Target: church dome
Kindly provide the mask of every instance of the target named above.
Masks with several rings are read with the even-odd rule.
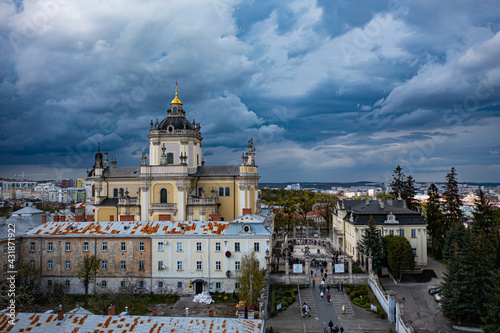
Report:
[[[180,129],[185,129],[192,130],[194,129],[192,123],[191,123],[184,117],[169,116],[163,120],[160,124],[158,128],[159,130]]]

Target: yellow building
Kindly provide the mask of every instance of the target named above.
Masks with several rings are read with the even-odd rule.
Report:
[[[94,220],[99,221],[138,220],[146,221],[167,220],[232,220],[239,216],[250,213],[261,214],[258,202],[258,168],[255,164],[255,149],[251,138],[248,143],[248,151],[242,155],[242,165],[226,166],[205,166],[202,157],[202,140],[200,124],[188,121],[176,89],[174,98],[170,104],[166,118],[160,122],[150,123],[149,145],[149,156],[143,153],[141,166],[136,167],[116,168],[116,160],[109,161],[107,151],[103,154],[99,148],[96,154],[94,167],[88,174],[88,181],[93,183],[89,202],[95,205]]]
[[[85,182],[85,179],[83,178],[77,178],[77,186],[75,187],[80,188],[84,187],[83,186],[83,182]]]

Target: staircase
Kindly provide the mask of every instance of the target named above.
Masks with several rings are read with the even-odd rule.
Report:
[[[332,298],[332,302],[334,306],[336,314],[338,315],[339,319],[344,318],[349,319],[353,319],[355,318],[355,314],[350,300],[348,295],[343,291],[344,292],[338,292],[334,290],[332,290],[331,294]],[[345,305],[346,310],[342,312],[342,306]]]

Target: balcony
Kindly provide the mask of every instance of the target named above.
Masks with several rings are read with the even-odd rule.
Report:
[[[150,203],[150,211],[172,212],[175,213],[177,212],[177,204],[175,203]]]
[[[139,206],[140,203],[138,198],[131,198],[121,197],[123,198],[118,198],[118,205],[121,206]]]
[[[217,201],[217,197],[209,198],[187,197],[187,205],[190,206],[202,206],[215,205],[219,205],[219,203]]]

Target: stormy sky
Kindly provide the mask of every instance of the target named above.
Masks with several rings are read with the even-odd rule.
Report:
[[[75,1],[66,0],[12,1],[0,1],[0,176],[9,178],[22,172],[32,174],[31,179],[85,177],[85,169],[91,168],[98,141],[121,166],[139,166],[141,152],[147,152],[150,121],[164,118],[178,80],[179,96],[189,119],[201,123],[206,165],[238,164],[249,139],[253,137],[262,182],[311,181],[386,181],[397,164],[418,181],[442,181],[453,165],[458,169],[459,181],[500,182],[500,6],[498,1],[421,0],[417,1],[358,1],[354,0],[240,1],[225,0]]]

